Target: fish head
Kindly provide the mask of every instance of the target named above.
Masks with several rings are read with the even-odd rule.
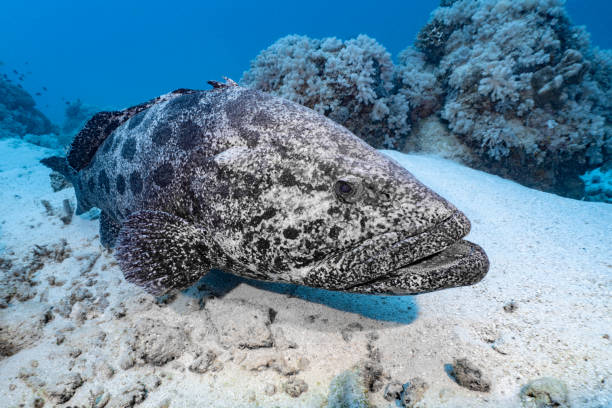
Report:
[[[303,283],[309,286],[360,293],[405,295],[428,292],[453,287],[471,285],[481,280],[488,270],[489,261],[481,247],[462,239],[469,233],[471,225],[467,217],[452,204],[416,179],[410,172],[390,158],[357,142],[349,152],[345,151],[334,160],[335,165],[328,175],[328,182],[333,185],[328,198],[324,225],[333,232],[334,242],[328,242],[326,256],[304,272]]]
[[[268,118],[264,126],[254,126],[252,117],[258,113],[246,110],[242,116],[241,132],[257,133],[257,145],[234,145],[215,157],[217,176],[206,194],[217,210],[210,219],[216,240],[227,256],[244,268],[246,276],[341,291],[368,293],[411,294],[476,283],[486,274],[489,262],[481,248],[461,239],[471,230],[467,217],[446,200],[420,182],[401,165],[372,148],[345,128],[311,110],[283,100],[266,106],[267,100],[258,102],[259,109],[264,109]]]

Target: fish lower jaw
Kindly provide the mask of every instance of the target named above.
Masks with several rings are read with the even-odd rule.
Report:
[[[465,240],[460,240],[441,251],[398,268],[390,274],[376,278],[368,282],[359,283],[343,290],[356,293],[397,295],[411,295],[455,287],[472,285],[482,280],[488,271],[490,264],[485,252],[480,246]]]
[[[408,266],[435,254],[443,251],[463,238],[469,232],[470,226],[469,222],[463,213],[456,211],[452,215],[430,228],[417,234],[406,236],[399,240],[390,243],[383,235],[378,239],[374,239],[361,249],[367,256],[351,265],[352,282],[345,285],[344,289],[393,275],[396,270]]]

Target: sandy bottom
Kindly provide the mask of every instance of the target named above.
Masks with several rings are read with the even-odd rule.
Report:
[[[408,383],[418,377],[426,383],[424,394],[414,407],[521,407],[520,389],[531,380],[554,376],[568,386],[568,407],[612,407],[612,232],[612,205],[576,201],[541,192],[439,158],[386,152],[428,185],[465,212],[473,224],[468,239],[484,247],[491,260],[490,272],[480,284],[421,295],[397,297],[345,294],[288,285],[259,283],[214,271],[190,289],[174,297],[156,299],[124,280],[112,254],[100,247],[96,216],[64,218],[63,200],[75,201],[72,188],[52,192],[48,170],[36,162],[53,152],[17,140],[0,140],[0,383],[0,406],[185,407],[326,407],[331,379],[356,365],[375,367],[368,399],[374,407],[396,407],[400,403],[383,399],[384,387],[390,382]],[[489,392],[473,391],[458,384],[450,373],[456,358],[466,358],[490,384]]]

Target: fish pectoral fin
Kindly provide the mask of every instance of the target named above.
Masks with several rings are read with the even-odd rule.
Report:
[[[190,286],[198,280],[211,269],[211,247],[207,242],[207,237],[205,231],[181,218],[164,212],[144,210],[131,214],[127,220],[122,226],[118,236],[116,256],[126,279],[131,282],[143,287],[147,292],[158,296],[175,289],[182,289]]]

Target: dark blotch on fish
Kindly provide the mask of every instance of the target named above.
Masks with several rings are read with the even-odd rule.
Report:
[[[142,192],[143,186],[142,180],[139,173],[138,172],[134,172],[130,174],[129,179],[130,188],[133,194],[138,194]]]
[[[121,156],[125,159],[129,161],[133,160],[134,156],[136,152],[136,140],[133,138],[128,138],[124,143],[121,150]]]
[[[155,169],[153,173],[153,179],[156,184],[161,187],[165,187],[171,183],[173,178],[173,166],[169,163],[164,163]]]

